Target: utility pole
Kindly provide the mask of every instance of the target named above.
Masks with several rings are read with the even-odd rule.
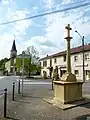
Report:
[[[84,61],[84,35],[82,38],[82,47],[83,59],[83,82],[85,82],[85,74]]]
[[[85,74],[84,61],[84,35],[83,38],[77,30],[74,32],[78,33],[78,34],[82,40],[82,48],[83,60],[83,66],[82,64],[83,68],[83,82],[85,82]]]
[[[23,93],[23,83],[24,71],[24,50],[22,53],[22,95]]]
[[[31,55],[29,51],[29,56],[30,54],[29,59],[29,79],[31,75]]]

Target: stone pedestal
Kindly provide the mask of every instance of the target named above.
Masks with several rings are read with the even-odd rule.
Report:
[[[64,104],[67,103],[71,103],[71,102],[83,99],[82,94],[82,86],[83,82],[72,82],[58,81],[54,81],[54,100],[59,101]]]

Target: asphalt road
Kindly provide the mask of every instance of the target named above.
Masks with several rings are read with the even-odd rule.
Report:
[[[14,81],[15,83],[15,88],[17,92],[18,87],[18,83],[19,77],[15,76],[2,76],[4,77],[0,77],[0,92],[1,90],[0,94],[2,91],[3,90],[6,88],[8,89],[8,92],[12,92],[12,86]],[[51,82],[47,81],[39,80],[35,80],[31,79],[33,80],[24,80],[24,88],[27,88],[28,86],[28,88],[32,85],[37,86],[38,85],[43,86],[43,85],[47,87],[48,85],[48,89],[51,85]],[[22,79],[20,83],[21,85],[22,83]]]
[[[16,90],[18,87],[18,82],[19,78],[16,76],[6,76],[4,77],[0,77],[0,90],[4,90],[3,89],[7,88],[9,92],[12,91],[12,85],[14,81],[16,85]],[[50,81],[48,80],[37,80],[33,79],[35,80],[32,79],[30,80],[24,80],[24,87],[26,88],[32,86],[42,86],[48,88],[52,89],[51,88],[52,85],[50,84],[52,84],[50,79]],[[90,94],[90,82],[87,82],[83,84],[83,93],[88,94]],[[22,81],[21,79],[21,83],[22,85]]]
[[[7,91],[11,91],[12,90],[12,86],[13,82],[16,82],[16,77],[12,76],[3,76],[5,77],[0,77],[0,91],[5,89],[6,88],[9,90]]]

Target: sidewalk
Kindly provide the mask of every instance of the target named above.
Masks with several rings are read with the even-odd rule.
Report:
[[[89,103],[85,105],[76,107],[71,109],[66,110],[62,110],[57,107],[56,107],[51,104],[49,104],[42,99],[44,98],[53,97],[53,92],[50,88],[50,85],[49,87],[47,86],[48,87],[41,85],[43,86],[39,86],[31,85],[29,89],[26,85],[26,87],[24,87],[24,92],[23,96],[21,95],[16,94],[15,96],[15,100],[14,103],[11,99],[12,97],[9,93],[8,98],[8,108],[7,115],[9,119],[14,120],[82,120],[86,114],[86,116],[89,116],[90,114],[90,105]],[[4,116],[3,115],[3,107],[2,103],[3,98],[1,99],[0,100],[0,112],[1,110],[0,115]],[[80,118],[80,115],[82,119],[78,119],[79,116]]]

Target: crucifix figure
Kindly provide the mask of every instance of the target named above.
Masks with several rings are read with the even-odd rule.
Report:
[[[67,73],[71,73],[71,65],[70,52],[70,39],[71,41],[72,37],[70,37],[70,30],[72,30],[72,28],[70,28],[70,24],[69,24],[64,28],[67,29],[67,37],[65,38],[67,41],[67,60],[66,58],[67,62]]]

